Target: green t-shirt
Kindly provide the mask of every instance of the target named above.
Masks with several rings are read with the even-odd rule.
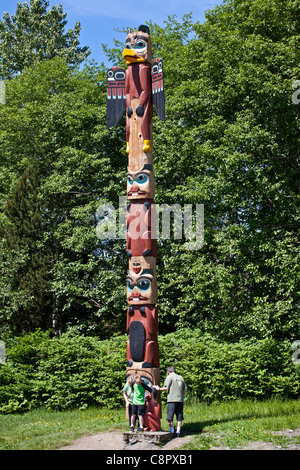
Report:
[[[179,375],[175,373],[170,373],[172,374],[168,375],[163,386],[168,388],[168,391],[167,402],[183,402],[184,400],[184,392],[187,388],[186,384],[183,378]]]
[[[141,385],[134,384],[133,387],[134,392],[133,397],[133,404],[138,405],[143,405],[145,402],[145,390],[143,386]]]
[[[123,392],[125,392],[128,398],[130,404],[133,404],[133,391],[131,385],[127,382],[124,387],[123,390]]]

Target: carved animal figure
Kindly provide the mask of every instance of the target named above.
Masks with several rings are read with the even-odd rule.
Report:
[[[156,268],[155,258],[151,257],[146,258],[142,257],[134,257],[130,260],[128,273],[127,276],[127,303],[130,305],[136,305],[155,304],[157,300],[157,291]]]
[[[114,126],[120,119],[124,110],[126,109],[126,133],[127,153],[129,153],[129,141],[131,125],[131,119],[134,112],[141,118],[141,130],[144,142],[143,148],[143,152],[147,153],[151,152],[151,127],[153,112],[153,104],[155,105],[157,113],[162,120],[165,120],[163,65],[162,59],[155,59],[152,66],[151,45],[150,32],[147,26],[141,25],[137,31],[132,31],[128,32],[126,40],[126,46],[123,52],[123,57],[126,61],[128,67],[126,71],[120,67],[113,67],[108,70],[107,75],[107,128]],[[138,99],[137,105],[132,103]]]
[[[141,368],[151,368],[159,366],[159,351],[157,338],[158,324],[158,315],[157,308],[153,305],[143,306],[129,306],[127,312],[127,331],[129,334],[129,339],[127,343],[127,366],[132,366],[134,362],[142,362]]]

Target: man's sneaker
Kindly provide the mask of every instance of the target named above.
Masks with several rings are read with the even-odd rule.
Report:
[[[144,429],[139,427],[137,430],[138,433],[140,433],[144,432]]]
[[[130,431],[133,432],[134,432],[134,426],[130,426]]]
[[[180,438],[178,437],[180,437],[180,433],[178,432],[176,432],[176,437]]]

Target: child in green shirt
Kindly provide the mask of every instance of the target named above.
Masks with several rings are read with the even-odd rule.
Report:
[[[146,390],[151,393],[151,401],[154,402],[153,397],[153,390],[149,387],[142,381],[140,376],[136,375],[134,378],[135,382],[133,385],[133,402],[132,406],[131,427],[131,431],[134,432],[134,425],[136,418],[136,414],[138,415],[139,423],[139,427],[136,432],[144,432],[143,423],[143,417],[145,409],[145,392]]]

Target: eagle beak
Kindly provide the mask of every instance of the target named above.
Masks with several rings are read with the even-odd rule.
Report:
[[[123,59],[125,59],[127,63],[131,63],[136,61],[137,58],[134,50],[126,48],[125,48],[122,55]]]
[[[145,60],[143,57],[136,55],[135,51],[132,49],[125,48],[122,55],[123,59],[125,59],[127,64],[139,62],[145,62]]]

